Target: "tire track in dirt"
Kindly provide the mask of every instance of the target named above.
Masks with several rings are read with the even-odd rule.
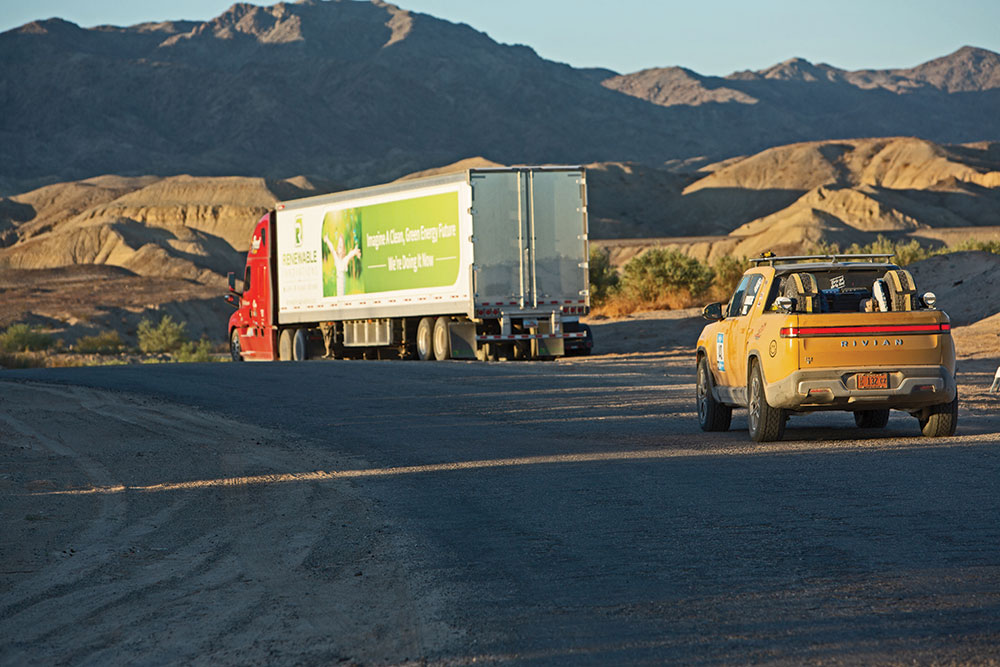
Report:
[[[250,473],[275,476],[298,471],[305,466],[348,467],[342,459],[295,437],[237,423],[207,412],[147,399],[85,388],[1,383],[0,422],[9,432],[0,451],[0,469],[44,471],[44,481],[25,473],[0,486],[4,506],[11,508],[0,531],[25,547],[0,546],[0,561],[20,564],[0,578],[0,662],[121,662],[140,655],[170,662],[212,657],[230,663],[267,661],[283,655],[323,662],[370,659],[388,649],[401,657],[424,655],[454,633],[436,619],[440,596],[400,567],[399,550],[414,548],[405,536],[392,534],[376,507],[353,491],[351,481],[318,482],[305,480],[283,485],[235,484],[149,493],[131,490],[138,484],[205,478],[246,480]],[[86,488],[114,489],[113,493],[80,495]],[[36,512],[46,520],[15,521]]]

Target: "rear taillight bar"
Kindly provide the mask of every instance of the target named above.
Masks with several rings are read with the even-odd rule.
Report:
[[[829,326],[817,327],[785,327],[780,330],[780,337],[785,338],[848,336],[889,335],[924,334],[933,334],[950,333],[950,324],[945,322],[940,324],[896,325]]]

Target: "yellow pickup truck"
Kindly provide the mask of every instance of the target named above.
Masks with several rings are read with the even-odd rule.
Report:
[[[934,293],[918,294],[911,274],[891,262],[892,255],[835,255],[780,257],[768,253],[752,260],[728,304],[710,303],[702,313],[711,323],[704,327],[697,344],[697,409],[703,431],[728,431],[733,408],[747,408],[750,439],[759,442],[782,439],[788,417],[820,410],[853,411],[856,424],[863,428],[881,428],[887,424],[890,409],[904,410],[917,418],[924,436],[952,436],[957,422],[957,392],[955,376],[955,350],[947,314],[935,308]]]

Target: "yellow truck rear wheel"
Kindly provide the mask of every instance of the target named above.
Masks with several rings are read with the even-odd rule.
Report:
[[[764,390],[764,383],[758,363],[753,360],[748,385],[748,426],[751,439],[756,442],[765,442],[779,440],[783,437],[786,418],[785,410],[773,407],[768,404]]]
[[[954,435],[957,424],[957,416],[958,398],[957,393],[955,399],[949,403],[935,405],[925,408],[917,415],[923,435],[930,437],[946,437]]]

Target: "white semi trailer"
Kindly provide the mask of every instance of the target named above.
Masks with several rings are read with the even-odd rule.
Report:
[[[251,238],[242,292],[237,292],[232,274],[227,300],[237,308],[229,322],[229,340],[234,360],[298,360],[320,355],[438,359],[550,358],[590,348],[589,331],[577,321],[589,308],[586,174],[580,167],[527,167],[470,170],[280,203],[257,223]]]

